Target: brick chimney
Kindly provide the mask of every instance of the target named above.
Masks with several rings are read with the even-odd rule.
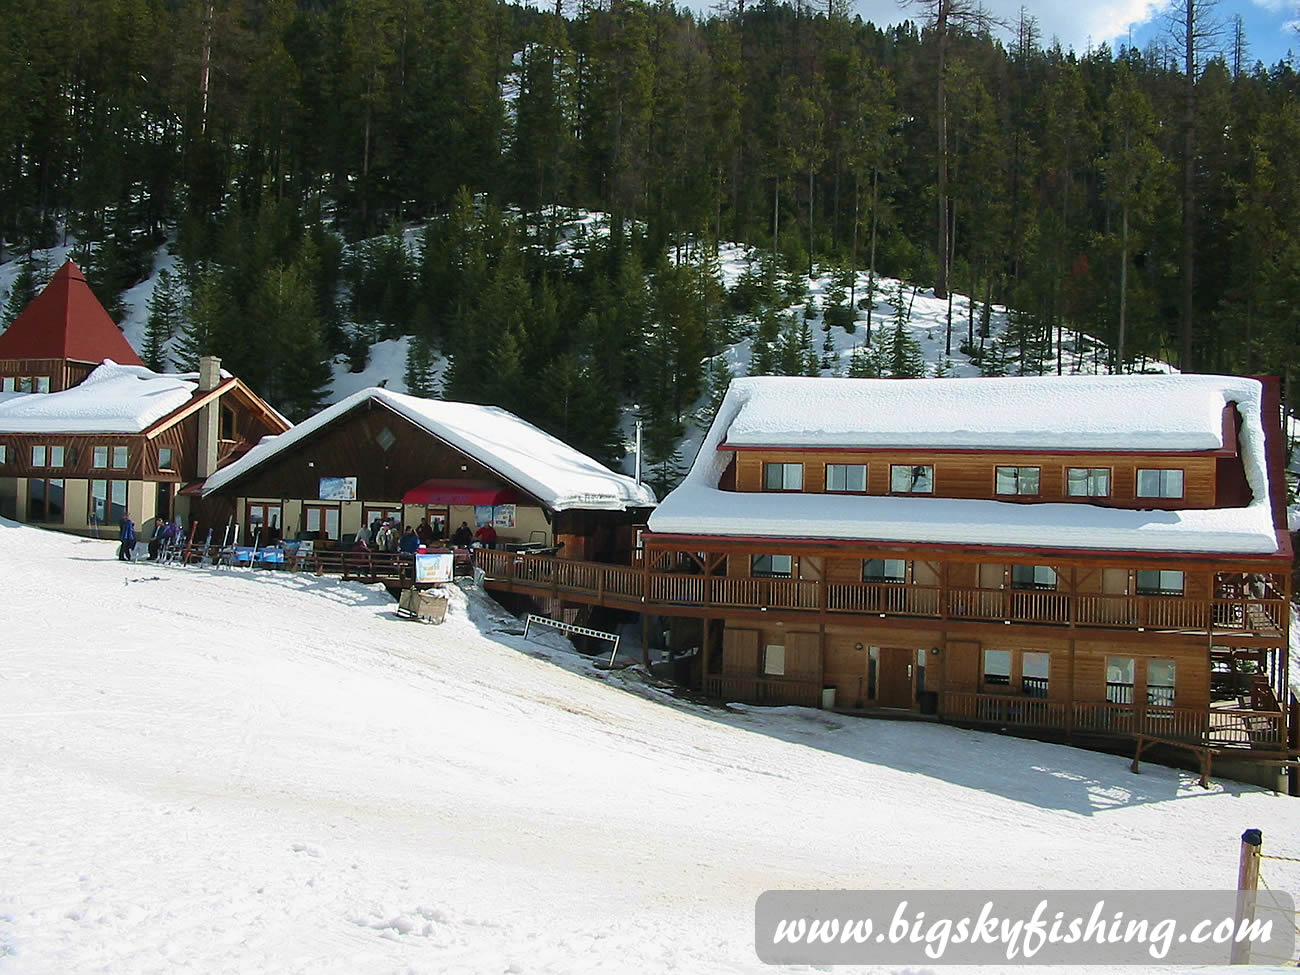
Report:
[[[196,473],[198,478],[205,479],[217,470],[219,447],[220,400],[214,399],[200,409],[198,417],[198,431]],[[220,384],[220,358],[210,355],[200,356],[198,390],[200,395],[215,389]]]

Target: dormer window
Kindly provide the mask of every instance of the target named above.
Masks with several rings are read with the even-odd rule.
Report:
[[[997,495],[1028,495],[1035,496],[1039,494],[1040,474],[1040,467],[1023,467],[997,466],[995,479]]]
[[[160,447],[158,451],[158,466],[159,470],[171,470],[173,466],[173,450],[169,447]]]
[[[1142,498],[1183,498],[1183,471],[1179,469],[1137,469],[1137,497]]]
[[[932,494],[934,490],[934,471],[932,465],[891,465],[890,492],[897,494]]]
[[[764,491],[801,491],[803,487],[803,465],[799,463],[764,463]]]

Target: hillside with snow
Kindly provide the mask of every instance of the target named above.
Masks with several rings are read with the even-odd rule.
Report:
[[[979,302],[973,310],[967,297],[955,293],[951,302],[934,298],[933,292],[892,278],[877,278],[871,325],[876,345],[893,330],[895,312],[890,299],[902,295],[909,315],[904,330],[917,343],[926,375],[980,376],[980,367],[959,347],[969,332],[978,332]],[[870,278],[864,269],[855,276],[856,319],[851,326],[826,325],[826,311],[834,295],[835,281],[829,268],[794,282],[797,295],[780,314],[785,321],[807,326],[823,375],[847,375],[854,351],[868,347],[866,301]],[[404,379],[409,337],[374,342],[364,367],[355,373],[347,356],[338,356],[332,364],[333,376],[325,399],[328,406],[370,386],[382,386],[397,392],[408,392]],[[179,260],[165,247],[155,252],[151,275],[122,294],[125,315],[119,324],[137,353],[144,350],[149,301],[163,269],[176,276]],[[1068,332],[1058,335],[1044,366],[1048,372],[1093,374],[1106,371],[1106,347]],[[567,222],[560,227],[554,253],[576,261],[591,238],[608,236],[608,223],[602,214],[570,210]],[[738,340],[726,346],[709,364],[710,371],[724,363],[733,377],[749,374],[758,320],[751,315],[739,315],[729,330]],[[717,267],[722,285],[730,291],[758,270],[765,254],[753,248],[733,243],[720,246]],[[708,420],[704,402],[696,403],[679,453],[686,462],[693,456]],[[67,260],[76,242],[71,241],[33,255],[52,272]],[[18,259],[0,265],[0,308],[5,302],[21,268]],[[1006,308],[993,305],[990,315],[990,338],[1005,334],[1010,318]],[[403,245],[413,254],[418,252],[422,227],[410,225],[402,234]],[[627,471],[631,470],[632,411],[629,403],[625,425],[628,443]],[[448,360],[436,357],[431,376],[435,384],[441,382]],[[1162,362],[1143,363],[1148,371],[1170,371]],[[171,351],[179,340],[173,339],[165,346]]]
[[[1234,887],[1242,829],[1262,828],[1267,852],[1300,858],[1300,802],[1224,780],[1203,792],[1192,774],[1148,764],[1134,776],[1125,758],[929,724],[862,720],[810,710],[706,706],[677,699],[632,670],[606,674],[554,636],[522,640],[520,625],[477,590],[455,590],[448,620],[439,627],[398,620],[383,589],[307,575],[118,563],[112,541],[86,540],[0,521],[0,583],[6,591],[5,653],[0,657],[0,775],[6,785],[0,832],[0,971],[8,975],[66,975],[84,972],[395,973],[760,972],[752,944],[754,899],[768,888],[873,888],[1189,889]],[[1263,876],[1276,889],[1300,887],[1300,865],[1269,860]]]

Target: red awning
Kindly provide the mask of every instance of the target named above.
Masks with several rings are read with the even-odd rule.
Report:
[[[433,478],[406,492],[401,500],[405,504],[492,505],[514,503],[519,497],[514,489],[484,481],[469,479]]]

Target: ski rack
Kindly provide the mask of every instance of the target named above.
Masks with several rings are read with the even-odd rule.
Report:
[[[524,639],[528,638],[530,626],[535,623],[539,625],[548,626],[572,634],[612,641],[612,647],[609,665],[612,669],[619,644],[620,638],[619,634],[612,634],[577,625],[551,619],[533,614],[529,614],[526,619]]]

